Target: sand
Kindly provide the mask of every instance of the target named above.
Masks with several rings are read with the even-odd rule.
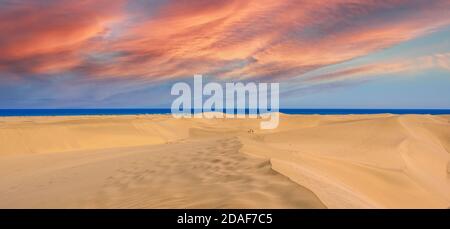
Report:
[[[287,115],[281,114],[280,126],[273,130],[259,130],[260,119],[175,119],[168,115],[86,116],[46,117],[0,117],[0,208],[446,208],[450,207],[450,116],[412,115]]]

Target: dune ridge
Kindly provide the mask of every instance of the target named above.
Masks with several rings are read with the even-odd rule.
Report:
[[[450,141],[450,131],[448,119],[436,116],[403,115],[405,116],[387,115],[370,118],[359,116],[349,116],[345,119],[337,116],[321,118],[321,123],[311,127],[288,129],[275,133],[264,135],[263,141],[248,141],[248,152],[265,156],[271,159],[274,169],[313,191],[329,208],[448,208],[450,198],[450,177],[447,171],[450,159],[448,150],[448,145]],[[264,142],[265,150],[259,149],[260,142]]]
[[[376,115],[292,115],[280,114],[280,126],[273,130],[259,130],[260,119],[175,119],[168,115],[84,116],[50,117],[0,117],[0,207],[115,208],[234,208],[415,208],[448,208],[450,204],[450,116],[380,114]]]

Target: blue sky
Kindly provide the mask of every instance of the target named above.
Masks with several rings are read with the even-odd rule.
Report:
[[[0,1],[0,51],[0,108],[130,108],[169,107],[175,97],[170,95],[171,86],[178,81],[191,81],[194,74],[204,74],[210,81],[227,82],[279,82],[281,89],[280,103],[282,108],[450,108],[450,2],[441,0],[425,1],[369,1],[355,0],[305,1],[281,0],[238,1],[202,0],[192,1],[150,0],[128,1],[124,0],[72,1],[9,1]]]

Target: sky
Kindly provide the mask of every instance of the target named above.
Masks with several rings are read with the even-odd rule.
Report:
[[[450,108],[450,1],[446,0],[259,0],[70,0],[0,0],[0,108],[167,108],[176,97],[169,95],[173,83],[191,81],[194,74],[202,74],[208,81],[223,82],[280,82],[280,108]]]

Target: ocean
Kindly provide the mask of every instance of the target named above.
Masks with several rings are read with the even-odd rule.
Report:
[[[66,116],[89,115],[130,115],[153,114],[170,114],[171,110],[167,108],[166,109],[156,108],[151,109],[147,108],[140,108],[132,109],[127,108],[123,109],[0,109],[0,116]],[[326,115],[336,115],[359,114],[380,114],[384,113],[399,114],[426,114],[437,115],[450,114],[450,109],[280,109],[280,113],[291,114],[304,114],[311,115],[315,114]]]

